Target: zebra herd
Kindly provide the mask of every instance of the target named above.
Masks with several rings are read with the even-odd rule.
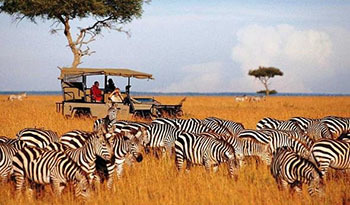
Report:
[[[18,132],[16,139],[0,137],[0,175],[2,183],[14,178],[16,191],[21,192],[26,186],[30,190],[50,183],[54,192],[59,196],[67,183],[73,183],[75,190],[75,196],[87,198],[96,185],[105,181],[110,190],[113,186],[114,171],[118,179],[122,177],[124,163],[142,162],[142,147],[145,153],[153,152],[156,157],[175,157],[176,170],[181,171],[185,162],[187,172],[195,165],[204,166],[206,170],[217,171],[220,164],[226,164],[231,177],[237,175],[236,170],[245,165],[245,157],[256,157],[270,167],[271,173],[278,185],[284,188],[289,186],[297,191],[301,190],[303,184],[307,184],[310,196],[322,193],[324,183],[323,181],[329,168],[340,169],[350,169],[350,118],[330,116],[319,119],[296,117],[284,121],[272,118],[263,118],[257,124],[256,129],[247,129],[240,123],[215,117],[209,117],[202,120],[193,118],[187,119],[158,118],[148,123],[116,120],[116,109],[111,108],[108,115],[104,118],[96,120],[93,125],[93,132],[74,130],[67,132],[60,136],[54,131],[35,128],[26,128]]]

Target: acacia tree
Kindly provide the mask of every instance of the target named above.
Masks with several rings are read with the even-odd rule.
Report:
[[[263,67],[259,66],[259,68],[254,70],[249,70],[248,75],[254,76],[254,77],[259,79],[261,81],[265,88],[265,92],[267,96],[269,95],[270,91],[268,87],[270,85],[269,80],[275,76],[283,76],[283,72],[279,69],[274,67]]]
[[[96,35],[101,34],[102,29],[116,30],[120,32],[129,33],[123,29],[124,25],[132,21],[133,19],[141,17],[143,3],[148,2],[147,0],[70,0],[68,1],[56,0],[0,0],[0,13],[4,12],[13,16],[19,21],[26,18],[35,23],[37,19],[53,21],[54,30],[52,28],[52,34],[60,30],[60,26],[63,26],[63,32],[68,42],[68,44],[74,56],[72,64],[72,68],[76,68],[81,62],[81,58],[87,55],[91,55],[95,51],[91,51],[87,44],[95,40]],[[78,32],[75,38],[72,36],[71,23],[74,20],[81,20],[85,18],[95,19],[92,24],[77,28]]]

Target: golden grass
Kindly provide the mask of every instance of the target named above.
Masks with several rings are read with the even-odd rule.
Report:
[[[124,174],[121,180],[116,180],[112,191],[108,191],[104,185],[98,188],[86,203],[91,204],[312,204],[333,204],[350,203],[350,198],[348,192],[350,185],[349,175],[332,175],[326,180],[325,194],[323,198],[312,199],[308,194],[305,185],[301,195],[292,194],[287,191],[280,191],[266,166],[252,163],[238,171],[236,180],[228,178],[226,166],[221,166],[218,173],[208,173],[201,167],[195,167],[188,173],[183,172],[177,173],[173,159],[163,159],[159,160],[147,155],[142,162],[131,167],[125,165]],[[350,97],[271,97],[262,102],[244,102],[238,103],[231,97],[188,97],[183,107],[185,113],[184,118],[202,118],[214,116],[243,123],[246,128],[254,128],[258,120],[266,116],[282,119],[298,116],[317,118],[329,115],[350,116]],[[30,96],[22,102],[16,101],[8,103],[5,96],[0,96],[0,135],[12,137],[21,129],[28,127],[42,127],[56,131],[60,134],[73,129],[92,130],[93,119],[86,118],[82,119],[64,119],[60,114],[55,112],[55,102],[61,100],[61,96]],[[38,198],[28,199],[27,195],[15,195],[13,183],[0,185],[0,204],[76,204],[77,200],[72,196],[71,191],[66,190],[61,198],[54,197],[48,185]],[[183,97],[156,97],[163,103],[177,104]]]

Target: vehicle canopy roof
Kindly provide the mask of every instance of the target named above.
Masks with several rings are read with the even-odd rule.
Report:
[[[63,67],[65,68],[60,68],[61,72],[59,79],[63,79],[66,77],[76,77],[81,76],[96,75],[117,76],[126,77],[130,78],[131,77],[139,79],[154,79],[151,74],[141,72],[129,69],[121,68],[74,68],[76,69],[71,68]]]

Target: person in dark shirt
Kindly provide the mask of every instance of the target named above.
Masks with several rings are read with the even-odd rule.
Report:
[[[116,87],[112,79],[110,78],[108,81],[108,83],[106,87],[106,93],[108,93],[113,92],[116,88]]]

